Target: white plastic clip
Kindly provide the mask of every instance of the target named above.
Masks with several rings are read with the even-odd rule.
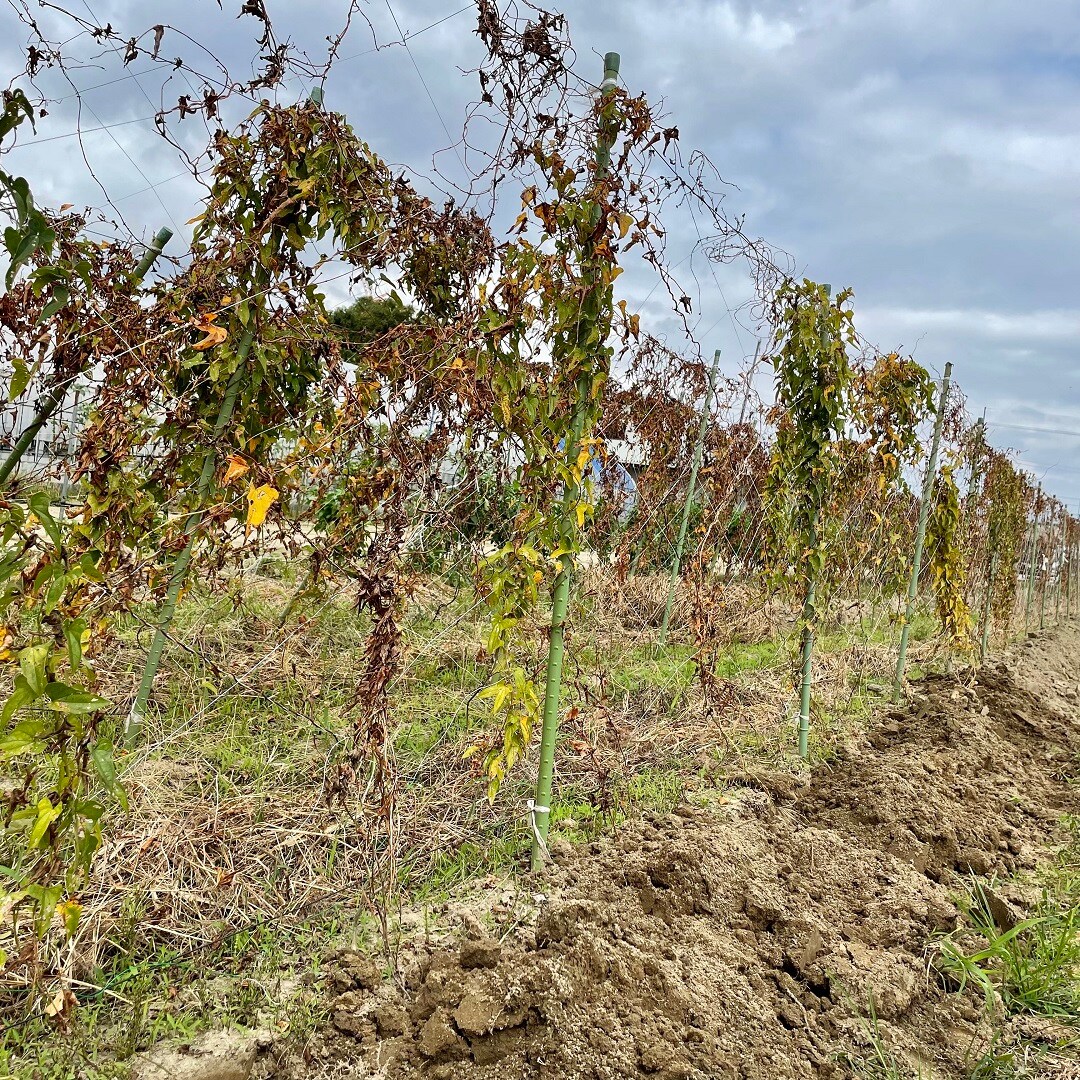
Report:
[[[537,815],[542,814],[550,814],[550,807],[537,805],[531,797],[527,802],[527,807],[530,817],[530,821],[536,846],[541,853],[545,862],[549,861],[550,857],[545,840],[538,826]]]

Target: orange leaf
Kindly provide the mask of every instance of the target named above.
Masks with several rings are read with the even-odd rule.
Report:
[[[229,456],[228,460],[229,464],[225,473],[223,483],[228,484],[240,477],[249,471],[249,466],[245,460],[239,456],[234,454]]]
[[[191,347],[196,351],[203,351],[219,344],[226,340],[228,333],[224,328],[213,325],[214,321],[217,317],[217,313],[210,313],[192,319],[191,324],[194,328],[204,333],[206,336]]]

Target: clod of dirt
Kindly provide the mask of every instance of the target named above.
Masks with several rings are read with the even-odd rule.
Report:
[[[383,976],[381,969],[369,957],[355,950],[343,949],[329,952],[324,959],[330,964],[327,975],[328,984],[336,992],[340,993],[354,989],[373,990],[382,984]]]
[[[455,1029],[449,1016],[444,1010],[438,1009],[430,1016],[421,1029],[417,1045],[420,1052],[424,1057],[431,1059],[459,1058],[464,1057],[468,1049],[467,1044]]]
[[[134,1060],[131,1071],[131,1080],[247,1080],[252,1071],[260,1046],[260,1036],[249,1032],[213,1031],[204,1035],[189,1045],[176,1048],[162,1047],[139,1056]]]
[[[482,968],[492,968],[496,966],[501,956],[502,948],[497,940],[489,938],[482,939],[468,939],[462,942],[459,949],[459,963],[463,969]]]

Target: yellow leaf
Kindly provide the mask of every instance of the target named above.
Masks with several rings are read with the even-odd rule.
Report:
[[[262,485],[258,487],[250,486],[247,495],[249,505],[246,520],[246,528],[258,528],[264,521],[270,508],[277,499],[280,492],[268,485]]]
[[[229,463],[228,467],[224,476],[224,483],[228,484],[233,480],[239,478],[249,471],[249,464],[242,458],[237,455],[230,455],[228,459]]]
[[[217,313],[210,313],[192,319],[191,324],[194,328],[204,333],[205,337],[191,346],[196,351],[203,351],[219,344],[226,340],[228,333],[224,328],[213,325],[214,321],[217,317]]]
[[[62,922],[69,937],[73,936],[78,926],[82,911],[82,906],[77,900],[69,899],[56,904],[56,911]]]
[[[202,220],[205,215],[205,211],[204,213],[197,215],[186,222],[186,224],[193,224],[198,222]]]

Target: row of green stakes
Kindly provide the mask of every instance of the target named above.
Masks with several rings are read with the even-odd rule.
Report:
[[[1065,508],[1061,508],[1060,522],[1054,523],[1055,509],[1051,508],[1049,521],[1044,527],[1039,510],[1033,515],[1027,550],[1027,577],[1024,608],[1024,623],[1025,635],[1030,633],[1034,617],[1034,600],[1037,580],[1039,593],[1039,631],[1046,629],[1048,595],[1051,576],[1056,578],[1057,587],[1054,591],[1054,622],[1060,622],[1060,611],[1063,594],[1066,604],[1066,618],[1070,616],[1072,576],[1080,572],[1080,563],[1068,540],[1069,516]],[[1037,488],[1037,502],[1041,502],[1042,488]],[[1048,538],[1049,542],[1044,545],[1040,542]]]
[[[1029,527],[1025,529],[1024,553],[1025,571],[1016,589],[1022,596],[1024,635],[1031,634],[1034,615],[1036,588],[1039,593],[1039,630],[1045,629],[1047,624],[1047,608],[1051,579],[1056,579],[1053,604],[1054,623],[1061,623],[1061,608],[1064,603],[1066,621],[1072,617],[1074,597],[1080,596],[1080,552],[1075,541],[1069,538],[1070,516],[1066,508],[1062,506],[1057,525],[1052,520],[1043,534],[1039,511],[1033,514]],[[1000,565],[999,538],[992,533],[987,536],[986,578],[979,617],[979,659],[984,662],[989,653],[991,633],[994,621],[992,611],[993,587]],[[1040,541],[1048,533],[1051,539],[1044,552],[1040,550]],[[977,439],[984,438],[985,422],[980,420]],[[1042,501],[1042,487],[1036,486],[1036,504]],[[1009,627],[1005,626],[1005,640],[1009,641]],[[972,486],[976,485],[977,477],[973,475]]]

